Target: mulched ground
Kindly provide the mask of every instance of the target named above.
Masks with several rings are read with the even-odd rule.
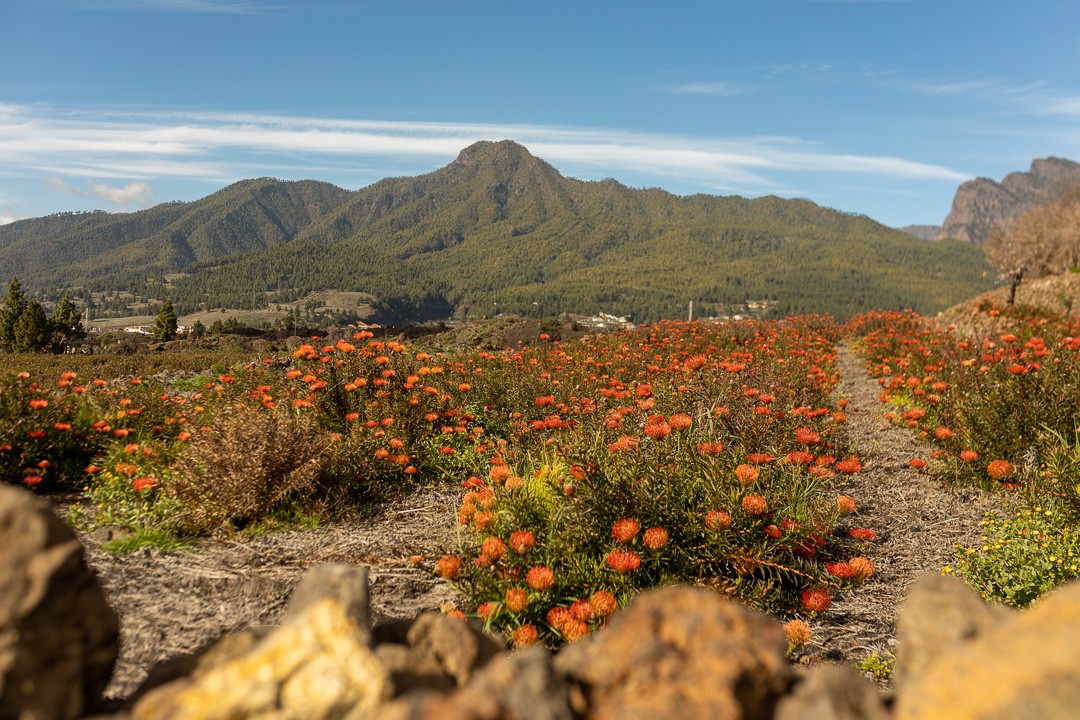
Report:
[[[881,389],[867,373],[865,362],[844,346],[838,359],[841,378],[837,397],[848,397],[846,433],[863,462],[863,470],[837,489],[856,498],[855,523],[877,531],[877,538],[860,548],[875,564],[875,576],[856,588],[840,592],[827,613],[812,622],[814,639],[809,651],[823,659],[855,663],[873,653],[894,653],[896,648],[895,616],[913,580],[924,573],[939,573],[944,566],[956,563],[956,546],[968,547],[981,545],[981,522],[986,512],[1003,508],[1009,501],[1005,496],[986,493],[976,488],[952,487],[908,466],[908,462],[917,456],[927,460],[930,445],[918,443],[913,433],[885,421],[879,397]]]
[[[365,519],[324,529],[277,533],[245,541],[209,543],[193,551],[166,553],[148,550],[119,555],[104,552],[88,537],[88,559],[121,617],[121,656],[107,695],[121,699],[134,691],[155,662],[193,651],[225,632],[278,621],[292,587],[310,566],[331,562],[369,565],[373,611],[376,616],[410,618],[458,598],[450,586],[409,563],[412,554],[432,556],[455,543],[457,491],[445,488],[423,491],[373,509]],[[895,651],[894,618],[912,580],[954,562],[956,545],[975,546],[980,540],[979,522],[988,510],[1001,508],[1007,499],[968,488],[952,488],[908,467],[908,461],[927,452],[910,433],[883,420],[878,386],[866,373],[864,363],[845,347],[840,354],[841,383],[837,392],[848,399],[846,431],[863,462],[863,471],[836,489],[857,499],[856,524],[876,530],[877,538],[858,549],[874,561],[877,574],[858,588],[841,591],[826,614],[812,622],[814,639],[804,654],[810,661],[858,662],[873,652]]]

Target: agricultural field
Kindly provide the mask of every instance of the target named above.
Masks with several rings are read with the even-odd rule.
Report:
[[[459,600],[444,611],[477,617],[516,645],[569,643],[594,631],[641,589],[675,582],[707,586],[789,622],[794,656],[810,629],[829,631],[830,608],[905,576],[889,553],[912,527],[886,527],[879,471],[902,454],[904,475],[892,474],[921,502],[952,492],[954,504],[997,509],[989,515],[941,523],[971,526],[960,548],[935,540],[934,571],[960,574],[986,596],[1021,607],[1077,573],[1080,451],[1076,411],[1080,389],[1080,321],[1066,317],[984,309],[966,335],[909,313],[868,313],[841,325],[824,315],[723,323],[668,323],[565,341],[544,334],[505,350],[437,351],[364,332],[334,342],[313,341],[287,353],[160,367],[161,359],[122,358],[122,367],[75,359],[67,369],[31,356],[8,356],[0,390],[0,471],[5,482],[65,500],[70,521],[87,534],[98,528],[123,529],[109,550],[152,548],[157,552],[214,539],[240,540],[283,527],[328,526],[419,490],[454,503],[450,543],[408,559],[413,569],[451,582]],[[848,405],[857,384],[877,396],[860,413],[886,424],[885,430],[852,432]],[[888,460],[881,439],[889,432],[906,444]],[[141,373],[132,363],[159,363]]]

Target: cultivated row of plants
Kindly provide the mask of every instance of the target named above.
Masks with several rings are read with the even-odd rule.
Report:
[[[6,481],[41,490],[79,490],[89,499],[76,518],[83,524],[128,526],[140,537],[158,540],[236,531],[279,517],[330,513],[414,484],[448,482],[462,486],[460,547],[441,558],[421,560],[466,591],[468,608],[519,644],[573,640],[592,630],[641,588],[674,581],[708,585],[750,604],[784,615],[809,615],[826,610],[837,589],[868,578],[874,571],[861,546],[875,535],[851,521],[855,500],[838,492],[844,476],[862,469],[842,443],[843,401],[834,400],[836,323],[809,315],[780,322],[669,323],[561,344],[541,335],[536,343],[501,352],[469,350],[439,355],[363,332],[336,342],[314,341],[286,354],[252,360],[212,375],[99,377],[72,370],[47,375],[29,370],[6,377],[0,390],[0,472]]]
[[[868,360],[869,372],[878,379],[887,418],[916,432],[928,445],[927,458],[913,458],[911,464],[948,480],[1014,493],[1018,504],[1011,517],[991,515],[985,520],[982,546],[962,549],[955,569],[984,595],[1022,608],[1059,583],[1079,577],[1080,542],[1075,532],[1080,510],[1080,318],[1014,308],[984,307],[963,334],[953,327],[941,327],[912,313],[870,313],[853,318],[846,327]]]

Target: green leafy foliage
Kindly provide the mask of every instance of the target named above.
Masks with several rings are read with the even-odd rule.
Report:
[[[983,544],[977,548],[960,548],[955,570],[986,599],[1003,603],[1018,608],[1025,608],[1051,589],[1080,577],[1080,538],[1073,523],[1061,512],[1040,506],[1018,511],[1010,518],[991,513],[983,521]],[[954,568],[946,568],[946,573],[952,572]]]

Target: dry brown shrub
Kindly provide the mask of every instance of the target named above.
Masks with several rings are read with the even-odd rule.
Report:
[[[242,528],[265,517],[271,510],[285,502],[300,502],[313,497],[327,452],[328,442],[317,430],[314,422],[279,408],[274,410],[236,409],[223,416],[212,430],[192,436],[174,466],[170,488],[190,509],[180,523],[184,530],[195,533],[213,533]]]

